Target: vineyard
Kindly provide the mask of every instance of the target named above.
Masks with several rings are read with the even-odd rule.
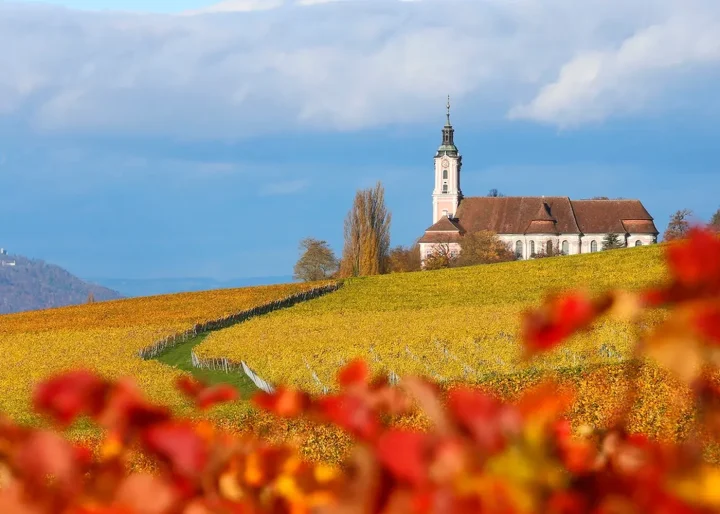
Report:
[[[111,380],[85,369],[69,371],[37,383],[32,395],[32,408],[55,429],[24,427],[4,418],[0,424],[0,511],[9,513],[140,514],[334,513],[501,514],[659,513],[706,514],[720,512],[718,443],[720,434],[720,241],[713,232],[693,227],[687,239],[666,246],[667,280],[638,289],[613,288],[603,291],[570,290],[548,297],[522,313],[518,337],[526,358],[557,350],[570,338],[606,318],[640,325],[641,338],[627,342],[627,354],[622,362],[581,363],[575,387],[567,387],[560,368],[536,385],[528,371],[543,372],[542,366],[496,376],[495,391],[466,384],[445,385],[415,376],[373,376],[365,360],[354,359],[338,369],[332,394],[313,394],[279,383],[272,392],[257,392],[250,403],[286,430],[282,445],[248,433],[236,434],[201,417],[181,418],[165,406],[149,402],[131,379]],[[240,393],[228,384],[209,384],[184,375],[176,381],[177,390],[202,413],[220,404],[235,405]],[[615,416],[610,424],[573,427],[585,398],[599,393]],[[105,431],[96,449],[60,435],[60,431],[82,418]],[[335,462],[312,462],[302,457],[316,457],[291,443],[293,430],[304,430],[306,446],[335,451]],[[657,432],[638,433],[638,419],[660,426],[664,422],[674,426],[676,442],[663,441]],[[664,312],[662,323],[648,328],[646,314],[656,320],[659,307]],[[293,296],[301,302],[321,293],[316,289]],[[672,406],[683,405],[689,415],[676,418]],[[512,402],[496,396],[521,390]],[[203,325],[218,328],[228,321],[227,317]],[[288,296],[273,305],[288,307]],[[150,467],[137,469],[138,458]],[[621,389],[613,388],[613,382],[626,382]],[[252,311],[265,314],[266,304]]]
[[[153,359],[158,353],[198,332],[209,330],[194,351],[192,362],[195,366],[242,370],[244,364],[272,385],[288,383],[316,393],[334,390],[336,370],[357,356],[365,358],[374,372],[387,372],[392,381],[409,374],[422,374],[446,386],[455,381],[482,383],[504,398],[512,398],[540,381],[547,370],[579,392],[569,413],[574,425],[607,426],[628,391],[637,391],[638,399],[628,422],[634,431],[673,438],[685,434],[693,412],[690,405],[675,394],[679,385],[665,373],[648,363],[636,368],[629,356],[638,331],[658,323],[664,312],[653,310],[637,325],[601,318],[590,332],[576,334],[563,346],[524,363],[519,335],[521,312],[540,303],[546,292],[586,287],[593,293],[615,288],[634,290],[665,281],[667,273],[660,245],[584,255],[428,272],[387,275],[346,280],[340,290],[272,313],[267,304],[286,305],[288,297],[305,295],[308,290],[335,288],[331,283],[275,286],[181,294],[101,303],[0,317],[0,348],[5,364],[0,372],[0,386],[7,393],[0,398],[0,410],[21,422],[37,420],[27,407],[31,385],[56,372],[78,366],[89,367],[110,378],[131,375],[149,398],[181,412],[188,406],[171,384],[180,371]],[[217,423],[232,430],[249,430],[275,442],[294,440],[301,444],[301,454],[313,460],[341,462],[350,440],[334,428],[310,425],[300,420],[277,420],[256,411],[245,401],[219,407],[209,414]],[[401,422],[422,425],[423,419],[408,419]]]
[[[80,366],[88,367],[110,378],[132,376],[151,399],[181,409],[187,404],[172,386],[179,371],[153,360],[144,360],[139,356],[158,346],[172,344],[175,334],[191,333],[198,327],[214,326],[239,314],[329,284],[313,283],[209,291],[198,293],[187,293],[94,303],[70,307],[0,316],[0,391],[0,411],[21,422],[35,422],[35,416],[28,411],[32,385],[56,372]]]
[[[210,334],[194,351],[200,361],[225,357],[234,362],[243,361],[260,376],[271,383],[288,383],[315,392],[327,391],[334,386],[333,377],[340,366],[357,356],[365,358],[376,372],[385,372],[391,375],[422,374],[442,383],[451,381],[480,382],[491,376],[521,373],[530,370],[558,370],[604,364],[618,364],[627,360],[629,344],[636,335],[631,325],[616,321],[598,323],[592,332],[577,335],[562,349],[537,359],[527,366],[521,364],[521,347],[517,335],[521,311],[539,303],[545,291],[588,286],[592,292],[617,287],[632,289],[663,281],[665,276],[661,247],[654,246],[585,255],[418,273],[388,275],[350,280],[338,292]],[[645,322],[655,324],[661,313],[654,313]]]

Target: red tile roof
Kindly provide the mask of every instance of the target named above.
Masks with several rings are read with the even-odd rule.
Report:
[[[623,221],[635,220],[644,222],[644,233],[658,234],[651,217],[640,201],[636,200],[575,200],[572,204],[580,228],[583,233],[607,233],[611,232],[622,233],[626,232]]]
[[[444,217],[427,230],[420,242],[445,242],[458,241],[462,233],[489,230],[499,234],[559,234],[604,233],[613,232],[620,233],[659,234],[652,218],[639,200],[584,200],[572,201],[567,197],[468,197],[461,200],[454,221]]]
[[[570,200],[566,197],[469,197],[462,200],[458,209],[456,216],[459,220],[459,224],[466,232],[475,232],[483,230],[489,230],[499,234],[523,234],[533,220],[544,221],[556,220],[555,227],[559,233],[579,233],[579,229],[572,211]]]
[[[454,221],[447,217],[443,216],[433,225],[426,230],[426,232],[446,232],[450,231],[455,232],[461,231],[456,221]]]
[[[643,234],[648,234],[657,235],[658,233],[657,229],[652,221],[644,220],[623,220],[622,223],[626,233]]]
[[[529,234],[559,234],[556,223],[550,220],[546,221],[534,220],[529,223],[525,230],[520,233]]]
[[[446,243],[461,242],[461,237],[459,233],[441,232],[426,232],[424,236],[418,240],[418,243]]]
[[[441,243],[460,242],[461,236],[461,231],[456,221],[443,216],[433,225],[426,230],[424,236],[417,241],[420,243]]]

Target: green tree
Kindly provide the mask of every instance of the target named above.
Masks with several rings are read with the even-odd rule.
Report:
[[[663,241],[670,241],[684,238],[689,229],[689,223],[687,218],[692,215],[692,211],[688,209],[677,210],[670,218],[670,221],[663,235]]]
[[[384,189],[379,181],[374,187],[357,192],[352,206],[345,220],[344,229],[344,245],[342,259],[340,265],[340,276],[346,277],[372,275],[383,273],[387,270],[390,245],[390,231],[391,215],[386,208],[384,200]]]
[[[626,242],[616,233],[609,233],[605,235],[602,244],[602,250],[609,250],[621,248],[626,247]]]
[[[301,256],[294,267],[294,278],[305,281],[313,281],[322,280],[331,277],[337,270],[338,266],[338,262],[333,252],[329,247],[326,241],[309,238],[305,238],[300,243]]]

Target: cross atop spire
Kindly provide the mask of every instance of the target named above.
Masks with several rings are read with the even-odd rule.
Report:
[[[446,104],[447,110],[447,119],[446,126],[450,126],[451,125],[450,122],[450,95],[448,95],[447,100],[447,106]]]

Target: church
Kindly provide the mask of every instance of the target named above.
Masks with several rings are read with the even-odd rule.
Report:
[[[464,197],[460,185],[462,157],[454,143],[454,129],[450,122],[450,104],[448,96],[446,123],[442,130],[442,142],[434,158],[433,223],[419,241],[421,260],[425,260],[438,246],[446,245],[451,255],[459,255],[463,235],[485,230],[494,232],[511,247],[519,259],[531,259],[535,254],[561,251],[564,255],[596,252],[602,249],[602,241],[608,233],[616,233],[628,247],[657,243],[658,231],[650,215],[639,200],[571,200],[565,196],[541,197]]]

